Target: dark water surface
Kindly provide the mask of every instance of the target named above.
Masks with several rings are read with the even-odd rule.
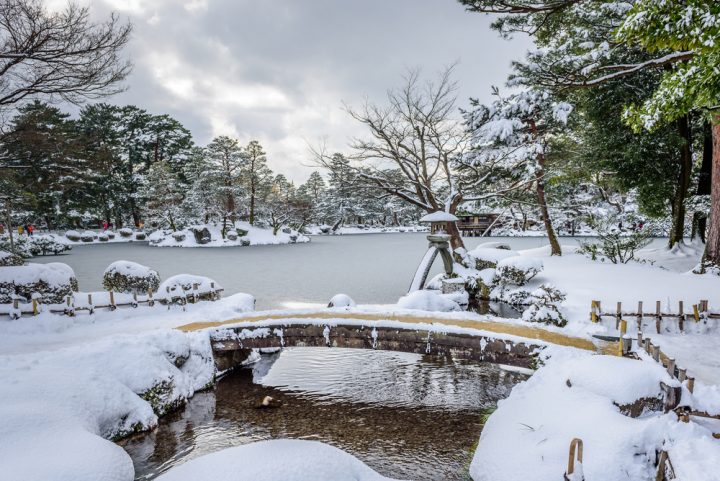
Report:
[[[399,479],[432,480],[466,480],[469,463],[482,428],[482,414],[510,393],[512,386],[527,378],[524,374],[504,370],[495,365],[453,361],[403,353],[346,349],[298,348],[266,356],[253,367],[239,370],[222,379],[214,390],[196,394],[184,409],[163,419],[155,431],[123,441],[124,448],[134,460],[137,480],[148,480],[187,460],[225,448],[261,440],[284,438],[318,440],[338,447],[354,455],[383,475]],[[266,394],[281,400],[284,404],[276,409],[259,409],[255,407]]]

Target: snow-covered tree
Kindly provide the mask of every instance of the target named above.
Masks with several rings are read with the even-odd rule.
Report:
[[[465,116],[471,135],[471,148],[465,157],[460,160],[460,168],[470,172],[465,190],[479,187],[491,180],[498,182],[492,188],[494,195],[534,186],[536,198],[550,243],[553,256],[562,254],[552,223],[546,197],[547,158],[552,152],[553,140],[564,128],[573,107],[569,103],[556,101],[548,92],[527,90],[504,97],[495,91],[497,99],[489,106],[479,105]]]
[[[258,205],[263,203],[269,194],[272,184],[272,172],[267,165],[267,161],[266,154],[258,141],[253,140],[244,149],[246,160],[242,172],[244,189],[246,193],[249,207],[249,215],[248,220],[251,225],[255,223]]]
[[[237,140],[226,136],[221,136],[215,138],[206,148],[207,165],[204,176],[208,182],[215,186],[222,202],[223,210],[222,222],[224,235],[226,230],[234,225],[238,217],[238,199],[242,199],[243,191],[243,170],[247,163],[247,157],[242,147]]]
[[[149,218],[158,220],[161,224],[166,224],[174,231],[178,229],[177,224],[181,219],[182,213],[181,206],[183,199],[184,186],[180,184],[180,179],[173,172],[167,161],[159,161],[152,165],[144,179],[139,194],[143,201]]]

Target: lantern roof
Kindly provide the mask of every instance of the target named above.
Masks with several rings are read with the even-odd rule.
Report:
[[[443,211],[438,211],[431,213],[424,216],[418,222],[428,223],[437,222],[454,222],[460,220],[456,216],[447,212]]]

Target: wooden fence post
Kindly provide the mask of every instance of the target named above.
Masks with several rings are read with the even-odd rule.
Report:
[[[616,329],[620,328],[619,327],[622,315],[622,307],[621,309],[622,304],[621,302],[617,302],[616,311]]]
[[[685,380],[687,376],[687,370],[678,368],[678,375],[677,377],[680,382],[686,381]]]
[[[683,301],[679,301],[679,328],[681,332],[684,331],[684,323],[685,319],[684,310],[684,305]]]
[[[89,314],[93,314],[94,312],[94,308],[92,300],[92,294],[90,293],[88,293],[88,310]]]
[[[660,347],[656,345],[652,345],[653,353],[652,352],[653,359],[657,362],[661,361],[660,360]]]
[[[656,328],[657,334],[661,334],[661,322],[662,318],[661,313],[661,301],[656,301]]]
[[[698,306],[699,305],[695,304],[693,306],[693,315],[695,322],[699,322],[700,318],[700,314],[699,311]]]
[[[619,345],[618,351],[618,355],[622,358],[625,353],[625,346],[624,337],[627,331],[627,321],[623,320],[619,321],[620,326]]]
[[[639,331],[642,329],[643,309],[643,301],[639,301],[638,304],[637,330]]]
[[[582,472],[583,454],[583,444],[582,440],[578,438],[574,438],[570,444],[567,470],[564,477],[567,481],[571,475],[575,480],[578,476],[575,474],[580,474],[579,479],[585,479]],[[578,473],[575,473],[576,465],[575,466],[576,458],[580,469]]]
[[[33,316],[38,315],[39,311],[38,306],[38,302],[36,298],[34,296],[32,299],[32,306]]]
[[[133,299],[132,306],[133,308],[137,308],[138,306],[138,302],[137,293],[135,292],[133,292]]]
[[[109,293],[110,307],[109,305],[110,310],[115,310],[116,308],[116,306],[114,296],[114,291],[110,290]]]
[[[694,377],[687,377],[687,386],[688,390],[692,393],[694,389],[694,381],[695,381]]]
[[[154,307],[154,302],[152,294],[152,290],[149,289],[148,292],[148,306],[152,307],[153,305]]]
[[[596,309],[597,309],[597,301],[593,300],[591,300],[591,310],[590,314],[591,322],[595,323],[598,322],[598,317]]]
[[[671,377],[675,377],[675,359],[673,358],[668,358],[667,365],[667,369],[668,373]]]

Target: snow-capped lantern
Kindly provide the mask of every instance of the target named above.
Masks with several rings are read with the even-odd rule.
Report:
[[[448,231],[448,225],[459,220],[455,215],[442,211],[436,211],[422,217],[418,222],[425,223],[430,223],[431,234],[446,234]]]

